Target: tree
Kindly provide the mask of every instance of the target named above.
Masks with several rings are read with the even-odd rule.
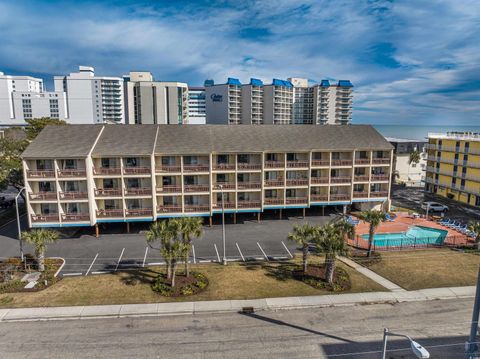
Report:
[[[360,213],[358,217],[365,222],[369,223],[369,241],[368,248],[367,257],[370,257],[372,252],[372,247],[374,239],[375,230],[380,224],[386,220],[386,213],[376,210],[369,210],[364,212]]]
[[[334,224],[337,229],[338,229],[340,233],[342,238],[345,239],[345,237],[353,239],[355,236],[355,226],[350,223],[344,218],[341,219]]]
[[[468,226],[468,230],[469,230],[474,233],[475,233],[475,242],[477,245],[477,249],[480,250],[480,221],[471,221]]]
[[[39,271],[43,272],[45,269],[44,261],[47,244],[53,243],[57,241],[59,237],[59,233],[57,231],[46,229],[35,229],[28,232],[21,232],[22,239],[31,244],[35,247],[35,255],[37,262]]]
[[[48,125],[55,125],[55,126],[68,124],[63,120],[56,119],[45,117],[41,117],[43,118],[39,118],[27,120],[26,119],[27,125],[25,128],[26,137],[29,142],[33,141],[44,128]]]
[[[318,253],[325,253],[325,276],[328,283],[333,285],[333,279],[336,266],[336,261],[337,255],[345,255],[348,251],[348,247],[345,238],[345,234],[342,227],[337,224],[332,224],[330,223],[316,228],[314,238]]]
[[[409,158],[409,163],[407,177],[408,177],[407,180],[408,182],[410,178],[409,176],[410,170],[410,165],[415,164],[415,165],[419,163],[421,159],[420,151],[416,150],[412,152],[411,151]]]
[[[294,225],[292,232],[288,234],[288,240],[294,241],[300,245],[302,249],[303,273],[305,274],[307,270],[309,249],[309,245],[312,241],[315,230],[316,229],[307,223],[301,225]]]
[[[203,232],[203,222],[201,218],[197,217],[179,218],[179,228],[182,239],[184,246],[185,251],[184,256],[185,270],[185,274],[188,278],[190,274],[189,267],[189,255],[191,251],[192,247],[192,243],[193,239],[202,236]]]

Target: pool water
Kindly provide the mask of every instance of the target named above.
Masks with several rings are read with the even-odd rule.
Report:
[[[444,241],[449,231],[420,226],[411,226],[406,232],[394,233],[390,233],[374,234],[374,245],[377,247],[385,247],[396,246],[394,247],[434,244],[443,244]],[[368,241],[369,236],[367,234],[360,236]]]

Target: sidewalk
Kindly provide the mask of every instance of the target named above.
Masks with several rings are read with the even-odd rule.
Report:
[[[425,289],[416,291],[386,292],[373,292],[331,295],[296,297],[270,298],[251,300],[233,300],[166,303],[138,304],[91,306],[61,307],[23,308],[13,309],[0,309],[0,322],[33,321],[71,319],[105,318],[110,317],[118,318],[123,317],[152,316],[179,315],[187,315],[207,313],[216,313],[237,312],[244,307],[253,307],[256,311],[263,310],[273,310],[296,309],[326,307],[349,306],[385,303],[396,303],[414,301],[424,301],[444,299],[474,298],[476,286],[470,287],[460,287]]]

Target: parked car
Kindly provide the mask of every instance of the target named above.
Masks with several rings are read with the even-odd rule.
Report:
[[[424,202],[421,206],[422,209],[427,210],[427,206],[430,212],[440,212],[444,213],[448,211],[449,210],[448,206],[442,204],[437,202]]]
[[[6,199],[6,197],[2,196],[0,196],[0,208],[8,208],[13,206],[15,202],[14,199]]]

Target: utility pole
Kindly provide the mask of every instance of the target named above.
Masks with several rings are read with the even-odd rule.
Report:
[[[478,349],[478,344],[476,344],[477,340],[476,340],[478,329],[478,324],[480,317],[480,266],[479,268],[477,279],[476,293],[473,312],[472,316],[471,329],[469,339],[465,346],[465,358],[468,359],[472,358],[472,354],[474,354]]]

